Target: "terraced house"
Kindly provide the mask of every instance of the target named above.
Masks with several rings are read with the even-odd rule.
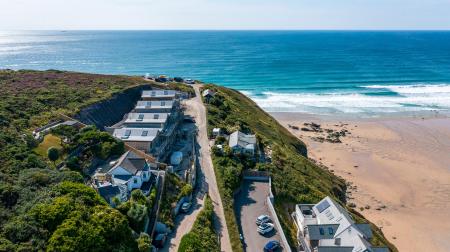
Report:
[[[183,113],[180,104],[180,93],[173,90],[150,90],[142,92],[141,100],[137,102],[136,106],[130,113],[125,116],[123,120],[107,129],[113,136],[123,141],[129,145],[135,148],[153,156],[159,161],[163,161],[167,159],[170,154],[170,148],[180,134],[179,130],[179,126],[183,119]]]

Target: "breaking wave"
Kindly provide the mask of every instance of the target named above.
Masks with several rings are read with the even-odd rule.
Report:
[[[259,105],[264,109],[270,112],[303,112],[317,114],[348,113],[379,113],[402,112],[424,111],[441,110],[450,111],[450,84],[445,84],[433,85],[425,84],[423,85],[381,85],[361,86],[353,91],[320,93],[299,93],[263,92],[259,94],[247,92],[244,93],[249,96]],[[390,91],[391,95],[376,95],[384,91]]]

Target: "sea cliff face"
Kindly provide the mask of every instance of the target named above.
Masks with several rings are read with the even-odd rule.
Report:
[[[141,86],[133,87],[126,90],[120,93],[114,95],[109,99],[95,103],[82,109],[79,113],[74,116],[75,119],[79,120],[85,124],[94,125],[101,130],[104,130],[105,127],[110,126],[118,122],[123,119],[124,115],[133,109],[136,103],[140,99],[142,90],[149,90],[153,88],[148,85],[143,85]]]

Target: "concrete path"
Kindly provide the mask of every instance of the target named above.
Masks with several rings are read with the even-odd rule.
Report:
[[[196,97],[186,102],[187,109],[186,114],[190,115],[194,117],[199,131],[197,137],[197,141],[199,145],[199,161],[202,173],[204,176],[203,186],[209,194],[214,206],[214,210],[216,217],[215,228],[220,237],[221,251],[228,252],[232,251],[230,240],[226,223],[221,199],[217,185],[214,170],[210,153],[210,149],[209,140],[207,136],[207,128],[206,109],[201,99],[200,84],[194,85]]]

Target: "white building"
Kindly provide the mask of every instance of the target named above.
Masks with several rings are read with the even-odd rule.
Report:
[[[179,98],[179,92],[178,92],[174,90],[144,90],[142,93],[142,100],[148,101],[165,100],[171,100]]]
[[[134,110],[134,112],[139,113],[171,113],[174,106],[176,102],[175,100],[159,100],[155,101],[138,101],[136,106]]]
[[[150,128],[164,128],[165,123],[167,122],[170,115],[170,113],[128,113],[127,117],[123,123],[121,125],[128,127]]]
[[[299,241],[300,251],[329,252],[388,252],[389,250],[384,247],[373,247],[369,242],[372,237],[372,232],[369,224],[356,224],[346,210],[328,196],[316,204],[300,204],[296,205],[294,214],[295,222],[298,228],[298,232],[297,236]]]
[[[162,129],[156,128],[137,128],[126,127],[122,128],[118,128],[114,129],[112,135],[117,138],[123,141],[133,147],[139,150],[143,151],[147,153],[151,152],[152,146],[153,141],[157,138],[160,133]]]
[[[243,133],[239,131],[234,131],[229,137],[229,146],[233,151],[234,152],[244,153],[253,155],[255,153],[256,143],[256,136],[254,135],[250,135]]]
[[[115,197],[122,201],[126,201],[133,189],[140,189],[147,195],[151,188],[151,170],[156,168],[156,164],[150,164],[143,158],[131,151],[127,151],[118,159],[98,169],[93,177],[96,182],[96,188],[99,193],[109,204],[113,204],[112,199]]]

